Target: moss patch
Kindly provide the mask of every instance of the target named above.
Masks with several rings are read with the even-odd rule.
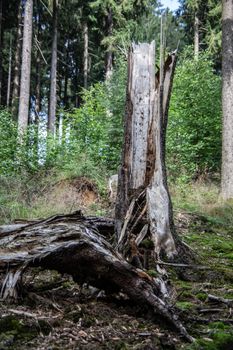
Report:
[[[187,310],[193,308],[193,304],[191,302],[183,301],[177,301],[176,304],[177,307],[182,310]]]
[[[44,330],[38,328],[41,326],[39,324],[37,328],[36,326],[31,324],[27,324],[13,316],[6,316],[0,320],[0,348],[1,350],[8,349],[15,349],[18,342],[22,342],[28,341],[34,338],[39,332]],[[48,334],[47,332],[44,334]]]

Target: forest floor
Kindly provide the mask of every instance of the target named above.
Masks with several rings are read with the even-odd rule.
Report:
[[[193,344],[187,344],[175,333],[153,316],[150,310],[137,306],[122,295],[93,295],[93,290],[87,286],[82,289],[68,276],[49,271],[40,271],[31,269],[24,278],[24,285],[22,297],[17,304],[0,302],[0,350],[9,349],[76,349],[155,350],[165,349],[204,350],[233,350],[233,344],[233,274],[233,216],[232,205],[220,209],[213,205],[213,198],[208,201],[212,203],[205,211],[199,204],[199,211],[192,209],[194,204],[194,198],[188,200],[184,194],[180,195],[173,193],[175,197],[175,221],[177,229],[181,237],[196,253],[200,264],[205,269],[195,269],[190,273],[189,280],[180,280],[170,266],[167,270],[169,279],[174,288],[172,300],[183,323],[189,332],[197,341]],[[111,205],[105,200],[100,204],[96,189],[86,182],[87,198],[94,196],[89,202],[85,202],[86,196],[78,190],[77,195],[83,198],[82,208],[89,214],[95,210],[99,213],[105,210],[107,214],[111,213]],[[51,191],[45,196],[56,203],[64,190],[68,194],[67,187],[61,182],[59,190]],[[216,301],[211,300],[211,295],[225,299]],[[68,188],[76,186],[80,182],[72,183],[68,182]],[[92,204],[95,197],[97,204]],[[78,198],[72,198],[72,202]],[[77,209],[76,205],[73,210]]]

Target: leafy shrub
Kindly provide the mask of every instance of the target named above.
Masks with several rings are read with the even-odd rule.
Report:
[[[102,163],[110,170],[116,170],[120,160],[123,132],[123,118],[125,110],[126,76],[126,63],[121,59],[119,64],[110,81],[103,83],[97,83],[88,90],[83,90],[83,104],[80,108],[72,110],[73,112],[65,116],[64,130],[63,135],[63,151],[75,157],[81,152],[88,156],[97,164]]]
[[[38,125],[30,125],[26,133],[23,138],[19,143],[17,133],[17,123],[13,119],[10,113],[6,110],[2,109],[0,112],[0,175],[9,175],[17,173],[33,173],[37,172],[40,167],[38,151]]]
[[[17,125],[12,119],[11,115],[5,110],[0,110],[0,174],[6,174],[11,172],[14,171],[15,167],[15,157],[17,145]]]
[[[195,60],[187,51],[176,70],[174,81],[169,113],[169,119],[167,135],[167,159],[170,175],[174,178],[183,175],[188,179],[192,178],[194,179],[204,173],[209,173],[218,171],[220,167],[221,149],[221,78],[214,73],[212,63],[204,52],[200,57],[199,60]]]

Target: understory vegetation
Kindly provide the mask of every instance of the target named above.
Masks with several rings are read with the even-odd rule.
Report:
[[[81,107],[68,111],[60,110],[56,140],[52,137],[46,138],[46,126],[42,119],[39,124],[31,124],[23,141],[19,144],[17,137],[17,127],[10,114],[5,108],[0,111],[0,155],[1,161],[0,168],[1,194],[0,205],[1,221],[8,222],[20,217],[25,218],[40,217],[56,212],[55,204],[44,206],[43,199],[48,191],[61,181],[82,177],[87,178],[94,183],[101,199],[106,200],[107,192],[107,179],[109,175],[117,172],[120,163],[123,132],[123,123],[125,108],[127,69],[127,62],[121,54],[110,81],[95,84],[87,90],[83,90]],[[187,194],[188,198],[182,203],[182,207],[192,211],[209,212],[211,205],[215,208],[227,205],[219,203],[218,190],[220,175],[221,133],[221,110],[220,77],[215,74],[212,62],[207,53],[202,53],[197,61],[193,58],[190,48],[185,51],[179,59],[174,81],[173,92],[170,105],[166,152],[167,152],[168,179],[172,186],[173,200],[175,204]],[[223,214],[229,210],[219,209]],[[71,210],[64,206],[63,211]]]

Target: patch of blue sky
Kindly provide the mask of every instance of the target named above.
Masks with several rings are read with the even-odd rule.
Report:
[[[160,1],[163,7],[166,8],[168,7],[171,11],[176,11],[178,9],[179,5],[180,5],[178,0],[162,0]]]

